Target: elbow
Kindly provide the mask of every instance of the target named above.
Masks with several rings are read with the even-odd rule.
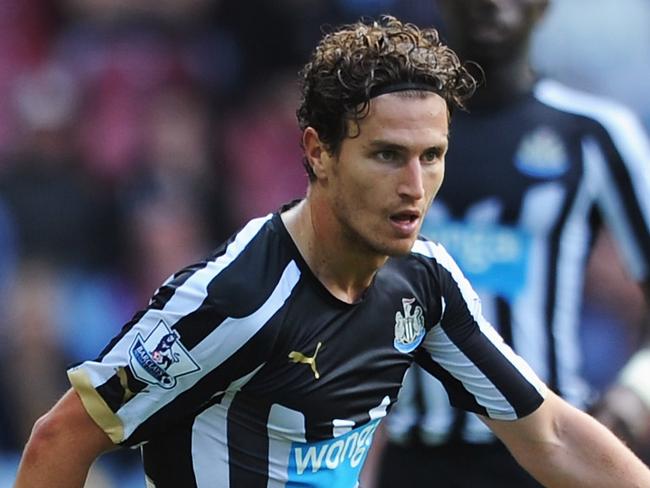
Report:
[[[547,465],[563,465],[570,458],[572,450],[575,449],[575,428],[587,416],[558,397],[554,395],[547,399],[535,421],[533,429],[526,438],[527,442],[517,450],[517,454],[513,453],[518,462],[526,469],[532,472],[541,463]]]
[[[52,486],[81,486],[90,466],[95,459],[113,445],[109,438],[94,422],[85,411],[77,394],[70,389],[51,410],[36,421],[24,450],[18,471],[16,487]]]
[[[52,412],[48,412],[37,420],[34,425],[24,451],[23,456],[23,463],[30,464],[37,464],[40,458],[42,460],[44,455],[56,448],[65,432],[65,429],[61,418]]]

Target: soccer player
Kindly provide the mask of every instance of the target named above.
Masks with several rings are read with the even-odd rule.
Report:
[[[441,184],[444,173],[450,111],[471,95],[476,83],[452,51],[440,42],[435,29],[423,30],[388,16],[378,22],[348,25],[323,37],[303,71],[302,101],[298,114],[309,184],[306,197],[264,217],[252,220],[204,261],[181,270],[163,284],[150,302],[97,357],[68,371],[73,388],[36,425],[19,467],[17,487],[81,487],[91,461],[113,446],[141,446],[148,487],[355,487],[375,429],[395,401],[407,368],[415,361],[428,364],[449,388],[457,405],[480,414],[493,431],[506,443],[525,468],[549,486],[597,487],[650,486],[650,472],[608,429],[551,393],[525,362],[513,353],[484,319],[477,295],[441,245],[417,237],[423,218]]]
[[[548,5],[548,0],[440,0],[452,47],[465,59],[476,61],[484,70],[485,82],[468,103],[468,111],[455,113],[451,123],[451,147],[447,156],[447,178],[423,224],[422,234],[441,242],[455,259],[480,296],[485,316],[510,346],[529,363],[551,390],[581,409],[587,409],[592,395],[580,373],[579,311],[586,265],[596,234],[604,225],[615,239],[631,276],[650,291],[650,145],[640,123],[628,110],[607,100],[574,91],[549,79],[537,77],[529,67],[529,38]],[[470,487],[539,486],[521,468],[479,419],[461,409],[451,409],[443,386],[420,369],[413,369],[408,375],[399,401],[386,423],[389,440],[379,476],[379,487],[394,487],[398,480],[411,488],[430,486],[430,478],[435,472],[438,487]],[[612,426],[631,426],[620,430],[642,432],[646,423],[641,400],[648,399],[648,352],[641,352],[622,376],[622,384],[605,400],[625,399],[605,402],[600,413]],[[471,469],[463,469],[469,459],[480,459]]]

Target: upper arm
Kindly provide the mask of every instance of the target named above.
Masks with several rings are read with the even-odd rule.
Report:
[[[78,395],[74,390],[70,388],[54,406],[51,410],[36,423],[32,436],[35,440],[56,441],[86,453],[94,458],[115,446],[107,435],[90,416],[84,407]]]
[[[452,405],[494,418],[511,420],[524,416],[539,407],[546,392],[546,387],[525,361],[508,346],[483,316],[479,297],[465,278],[460,269],[442,247],[434,249],[439,266],[437,280],[439,284],[442,306],[439,322],[429,330],[416,357],[416,361],[426,370],[440,379],[448,392]]]
[[[272,320],[298,281],[299,273],[295,264],[290,263],[273,270],[262,286],[248,288],[240,284],[241,274],[228,268],[237,254],[235,250],[198,264],[176,274],[159,289],[148,307],[136,316],[95,360],[87,361],[69,370],[68,377],[90,415],[116,444],[131,446],[150,440],[163,430],[172,429],[200,410],[214,395],[242,387],[263,365],[272,351],[281,321]],[[243,272],[251,266],[244,262]],[[267,272],[269,267],[259,267]],[[236,240],[231,246],[239,246]]]

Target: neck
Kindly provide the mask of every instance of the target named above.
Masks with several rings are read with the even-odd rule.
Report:
[[[282,215],[283,222],[309,268],[330,293],[338,299],[347,303],[354,303],[360,300],[370,285],[377,271],[387,261],[387,256],[378,256],[367,250],[363,251],[346,237],[330,206],[311,193],[306,199]]]
[[[530,92],[535,82],[535,75],[530,66],[528,56],[521,55],[508,60],[478,62],[484,70],[485,82],[479,88],[469,102],[469,109],[499,108],[517,100],[522,96]]]

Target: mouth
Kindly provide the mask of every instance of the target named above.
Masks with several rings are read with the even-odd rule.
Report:
[[[400,237],[410,237],[417,231],[421,216],[421,212],[414,210],[406,210],[390,215],[390,221]]]

